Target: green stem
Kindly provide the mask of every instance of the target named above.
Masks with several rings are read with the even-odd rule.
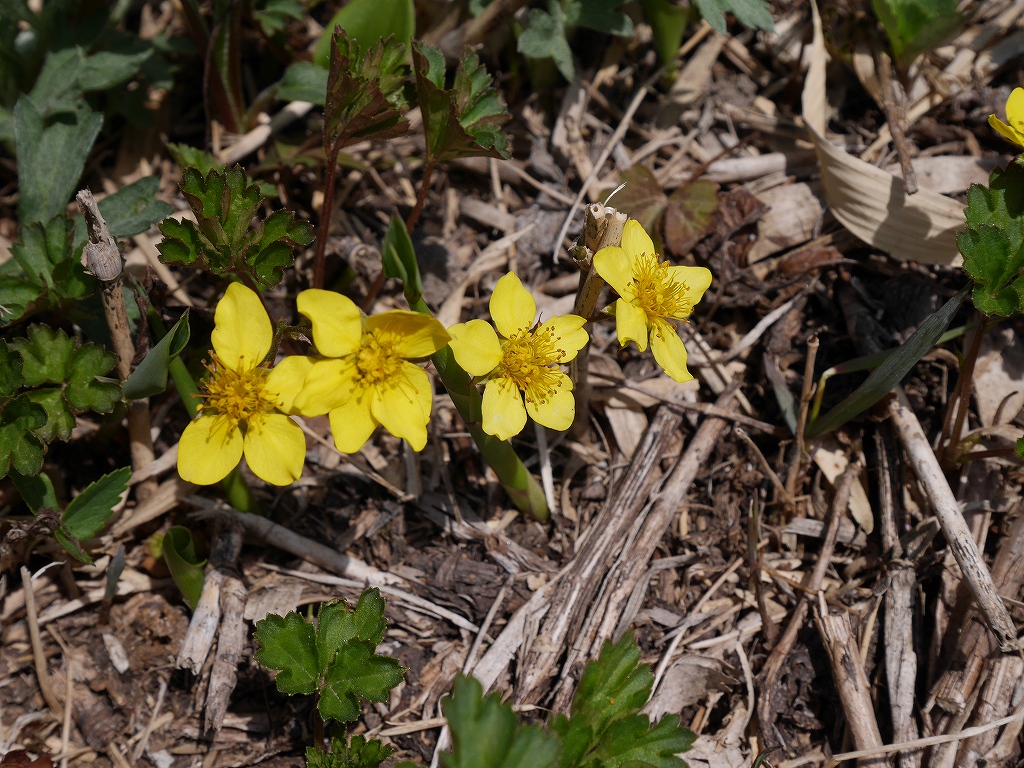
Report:
[[[169,363],[169,374],[190,417],[194,419],[198,413],[199,397],[200,393],[195,381],[180,357],[175,357]],[[262,514],[258,503],[237,466],[221,483],[229,503],[239,511],[255,514]],[[166,327],[156,310],[150,305],[148,313],[149,323],[158,342],[166,333]]]
[[[431,357],[439,376],[478,447],[483,459],[494,471],[509,497],[520,511],[543,524],[551,518],[542,487],[524,465],[509,442],[483,432],[481,425],[481,395],[471,378],[456,361],[450,347],[446,346]],[[432,314],[423,299],[409,302],[412,309],[428,315]]]

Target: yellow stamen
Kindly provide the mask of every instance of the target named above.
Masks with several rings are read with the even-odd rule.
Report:
[[[563,380],[558,369],[553,367],[566,358],[566,351],[557,346],[560,339],[550,327],[539,326],[532,329],[521,331],[503,342],[503,357],[497,368],[497,376],[511,379],[523,393],[527,402],[539,405],[547,402],[562,385]]]
[[[250,419],[274,411],[280,404],[266,389],[266,382],[269,371],[261,366],[238,372],[224,365],[214,352],[211,364],[206,365],[210,375],[203,386],[205,391],[203,395],[204,401],[200,407],[202,411],[213,410],[218,416],[227,420],[233,430],[242,425],[248,426]]]
[[[361,341],[361,346],[355,357],[358,374],[357,380],[364,388],[381,387],[388,388],[396,385],[402,359],[395,349],[400,339],[395,335],[377,329],[365,332]]]
[[[633,278],[630,286],[634,293],[634,303],[646,312],[649,318],[669,318],[684,319],[689,316],[692,310],[692,302],[687,296],[688,288],[686,283],[673,280],[669,271],[670,265],[666,262],[660,262],[656,254],[642,254],[637,257],[633,271]]]

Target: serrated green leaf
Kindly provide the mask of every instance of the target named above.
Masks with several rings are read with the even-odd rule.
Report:
[[[206,561],[198,559],[192,535],[188,529],[180,526],[173,526],[167,530],[162,539],[162,555],[175,583],[189,607],[194,610],[201,596],[204,580],[204,568]]]
[[[0,398],[6,399],[12,397],[24,383],[24,378],[22,374],[22,357],[9,347],[5,341],[0,340]]]
[[[179,221],[169,218],[161,222],[159,226],[163,238],[157,247],[164,263],[175,263],[187,266],[192,266],[199,262],[205,264],[204,252],[207,245],[193,222],[185,220]]]
[[[5,326],[22,319],[36,308],[44,290],[39,286],[22,277],[6,277],[0,277],[0,326]]]
[[[686,768],[687,763],[676,755],[690,749],[696,737],[690,730],[679,726],[679,715],[667,715],[651,728],[647,715],[633,715],[612,723],[593,756],[593,765],[607,768]]]
[[[358,42],[339,28],[332,40],[324,119],[324,146],[329,158],[336,156],[345,146],[368,137],[383,139],[403,135],[408,129],[408,122],[403,115],[407,108],[403,91],[407,76],[405,47],[392,36],[377,41],[375,45],[367,47],[364,55]]]
[[[812,440],[836,429],[874,405],[893,390],[919,360],[934,346],[956,314],[967,295],[969,286],[961,290],[936,312],[929,316],[908,339],[880,364],[854,392],[825,415],[808,426],[807,437]]]
[[[132,472],[130,467],[124,467],[107,474],[88,486],[69,503],[62,517],[62,522],[69,533],[79,540],[92,538],[100,530],[111,516],[122,496],[127,490],[127,484]]]
[[[669,196],[663,219],[663,231],[665,246],[673,254],[679,257],[685,256],[713,227],[713,217],[718,208],[718,198],[719,186],[715,182],[705,179],[698,179],[677,189]]]
[[[34,434],[34,430],[42,428],[46,421],[46,414],[40,406],[32,402],[26,396],[22,395],[7,402],[0,410],[0,477],[5,476],[12,468],[23,475],[29,476],[37,474],[41,468],[45,449],[43,442]]]
[[[68,379],[75,343],[60,329],[54,329],[45,325],[34,325],[29,327],[26,338],[16,339],[11,342],[11,347],[23,358],[22,373],[26,385],[32,387],[48,384],[62,384]]]
[[[385,602],[377,588],[369,588],[361,594],[355,611],[349,610],[342,599],[325,604],[319,612],[316,633],[316,643],[320,670],[326,670],[331,666],[338,651],[343,645],[351,640],[365,641],[375,647],[383,641],[386,624],[384,616]]]
[[[128,401],[158,395],[166,389],[170,362],[178,356],[188,343],[190,336],[190,330],[187,310],[170,330],[150,351],[123,385],[123,395]]]
[[[280,671],[276,679],[277,689],[286,694],[312,694],[316,692],[321,673],[318,663],[314,627],[295,611],[284,617],[269,613],[266,618],[256,623],[254,638],[260,647],[254,655],[256,661],[269,669]]]
[[[450,91],[443,88],[444,76],[443,55],[431,46],[415,42],[413,46],[413,60],[417,84],[417,96],[423,117],[428,162],[432,164],[462,157],[508,157],[508,140],[500,127],[511,118],[499,95],[491,86],[492,79],[474,52],[468,52],[458,66],[453,87]]]
[[[885,29],[896,58],[907,65],[919,54],[938,46],[951,36],[962,20],[957,8],[957,0],[872,0],[873,10]]]
[[[112,381],[103,381],[99,378],[110,371],[117,362],[113,354],[94,344],[86,344],[76,349],[71,360],[69,374],[65,391],[65,396],[70,406],[80,411],[90,410],[100,413],[109,413],[121,397],[121,387]]]
[[[277,95],[279,99],[287,101],[306,101],[321,107],[325,105],[328,80],[328,69],[307,61],[300,61],[288,66],[277,88]]]
[[[581,719],[599,738],[610,723],[639,712],[648,701],[653,683],[653,676],[648,666],[640,663],[640,651],[632,634],[627,632],[616,645],[606,641],[597,660],[587,665],[574,696],[571,708],[571,719]]]
[[[73,112],[65,112],[53,118],[48,125],[37,107],[28,96],[21,95],[14,109],[15,133],[20,197],[18,207],[20,220],[24,223],[48,221],[62,211],[76,188],[87,158],[103,123],[103,115],[93,112],[84,102]]]
[[[517,47],[520,53],[529,58],[536,59],[551,58],[564,78],[570,82],[574,80],[575,74],[572,52],[567,39],[566,21],[561,4],[558,0],[549,0],[548,6],[549,10],[534,9],[529,13],[527,26],[518,38]]]
[[[313,228],[309,222],[295,220],[294,215],[291,211],[282,210],[274,213],[259,225],[252,238],[253,244],[248,249],[245,256],[245,263],[249,266],[259,285],[269,287],[278,284],[283,278],[283,270],[294,263],[294,251],[298,248],[310,245],[313,240]]]
[[[374,644],[359,640],[351,640],[339,648],[332,664],[326,673],[318,702],[318,709],[322,717],[344,722],[352,722],[358,718],[360,710],[358,697],[377,702],[386,702],[389,691],[403,681],[405,670],[394,658],[374,654]]]
[[[218,162],[215,156],[201,149],[178,143],[168,143],[166,147],[174,160],[182,170],[191,166],[204,176],[214,169],[222,170],[225,168],[224,164]]]
[[[377,768],[394,753],[394,748],[377,739],[367,740],[363,735],[355,735],[348,744],[344,739],[336,737],[332,738],[332,749],[330,753],[310,747],[306,751],[307,768]]]
[[[46,413],[46,423],[40,428],[35,430],[35,434],[47,443],[57,439],[65,442],[69,439],[76,424],[76,419],[65,399],[63,387],[35,389],[25,394],[29,399],[43,408]]]
[[[392,0],[383,8],[378,0],[353,0],[344,5],[327,24],[315,50],[313,60],[317,65],[325,68],[329,65],[331,42],[336,26],[344,29],[350,38],[356,41],[365,49],[374,45],[380,40],[393,35],[399,43],[408,46],[415,31],[415,9],[413,0]]]
[[[402,281],[406,298],[410,306],[415,306],[422,297],[423,289],[416,253],[404,221],[397,215],[393,214],[383,241],[381,250],[383,271],[386,278],[396,278]]]
[[[478,681],[459,674],[454,681],[451,696],[442,700],[442,709],[451,730],[453,747],[451,752],[442,753],[440,759],[445,768],[550,768],[556,764],[559,752],[558,738],[547,734],[539,725],[521,726],[509,703],[502,703],[497,691],[484,698],[482,687]]]
[[[733,13],[741,23],[750,28],[770,31],[774,29],[769,3],[764,0],[693,0],[701,15],[714,29],[722,34],[727,33],[724,13]]]

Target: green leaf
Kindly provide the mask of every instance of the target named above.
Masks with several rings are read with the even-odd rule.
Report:
[[[181,169],[192,167],[204,176],[214,169],[224,170],[226,166],[218,162],[215,156],[200,149],[182,144],[168,143],[166,146],[172,157]]]
[[[648,665],[640,664],[640,651],[632,634],[627,632],[616,645],[606,641],[596,662],[588,663],[575,693],[571,708],[571,718],[583,721],[599,737],[610,723],[640,712],[650,696],[654,678]]]
[[[297,0],[262,0],[252,14],[262,28],[266,36],[270,37],[286,29],[290,21],[301,21],[305,18],[306,10],[303,4]]]
[[[409,306],[416,305],[424,293],[416,255],[409,233],[404,222],[397,214],[393,214],[382,244],[382,266],[385,277],[401,279]]]
[[[166,389],[170,362],[183,351],[190,338],[190,330],[187,310],[170,330],[150,351],[123,385],[123,395],[128,401],[158,395]]]
[[[181,190],[195,214],[198,224],[185,220],[165,219],[159,226],[164,238],[158,246],[163,261],[187,265],[210,271],[218,275],[247,274],[261,287],[269,288],[281,281],[284,268],[293,264],[295,250],[313,242],[312,227],[308,222],[294,221],[294,214],[288,211],[279,211],[252,229],[252,221],[264,198],[257,184],[250,184],[240,165],[225,171],[214,169],[204,175],[195,168],[184,168]]]
[[[13,396],[24,384],[24,378],[22,374],[23,363],[21,357],[2,340],[0,340],[0,398],[7,399]]]
[[[663,219],[664,244],[672,254],[681,257],[689,253],[698,242],[709,233],[713,225],[713,217],[718,208],[719,185],[707,179],[698,179],[677,189],[669,196]]]
[[[938,46],[947,40],[957,28],[962,20],[957,8],[957,0],[872,0],[873,10],[885,29],[896,58],[903,64],[909,64],[917,55]]]
[[[370,643],[374,648],[383,641],[386,622],[384,617],[385,603],[378,588],[372,588],[364,591],[361,595],[355,611],[349,610],[342,599],[325,604],[319,612],[316,633],[316,640],[319,668],[324,671],[330,667],[339,649],[350,640],[360,640]]]
[[[549,10],[533,9],[529,14],[527,27],[519,37],[516,47],[523,55],[533,59],[551,58],[564,78],[571,82],[575,77],[575,73],[572,52],[567,39],[566,20],[561,4],[558,0],[549,0],[548,6]]]
[[[45,442],[49,443],[56,439],[67,441],[71,435],[76,423],[76,418],[65,400],[63,387],[49,387],[27,392],[25,396],[45,410],[47,417],[46,423],[42,428],[35,430],[35,434]]]
[[[608,34],[625,37],[631,37],[634,33],[634,24],[628,15],[617,10],[621,6],[625,4],[625,0],[576,0],[572,5],[572,20],[575,26],[585,27]]]
[[[374,654],[374,644],[360,640],[350,640],[339,648],[330,667],[326,673],[318,702],[318,710],[323,718],[329,718],[342,722],[351,722],[358,719],[360,709],[358,697],[377,702],[386,702],[389,691],[401,683],[404,677],[405,670],[396,659]]]
[[[162,555],[175,583],[189,607],[194,610],[201,595],[204,581],[204,572],[205,560],[200,561],[196,554],[194,541],[189,529],[179,526],[174,526],[168,529],[162,540]]]
[[[41,287],[22,277],[0,277],[0,327],[18,321],[34,310],[43,292]]]
[[[934,345],[944,332],[962,304],[967,294],[969,286],[964,288],[924,321],[905,343],[898,348],[868,376],[867,380],[854,392],[825,415],[809,426],[807,433],[808,439],[814,439],[834,430],[871,407],[892,391],[913,367]]]
[[[16,339],[11,343],[12,348],[17,351],[23,361],[22,374],[26,385],[32,387],[48,384],[63,384],[69,376],[72,357],[75,349],[75,343],[60,329],[54,329],[45,325],[34,325],[29,327],[26,338]]]
[[[667,715],[651,728],[647,715],[633,715],[611,724],[605,737],[593,755],[593,764],[606,768],[687,768],[687,763],[676,755],[690,749],[696,737],[691,731],[679,725],[679,715]]]
[[[123,494],[127,491],[128,481],[132,472],[130,467],[124,467],[107,474],[88,486],[69,503],[62,517],[63,525],[71,535],[80,540],[92,538],[101,529],[113,513],[114,508],[118,505]]]
[[[46,473],[41,472],[33,476],[25,476],[16,471],[11,471],[10,477],[22,498],[34,515],[41,509],[58,510],[59,506],[52,481]]]
[[[100,413],[109,413],[121,397],[121,389],[117,383],[99,379],[114,367],[116,360],[113,354],[94,344],[86,344],[76,349],[72,357],[65,395],[70,406],[79,411],[91,410]]]
[[[309,747],[306,751],[307,768],[377,768],[394,753],[394,748],[376,739],[367,740],[363,735],[355,735],[348,744],[344,739],[336,737],[332,738],[332,749],[329,753]]]
[[[1015,249],[1005,232],[992,225],[983,225],[978,229],[965,229],[957,234],[958,245],[964,257],[964,268],[976,282],[973,293],[974,304],[983,314],[1009,316],[1020,310],[1020,301],[1014,283],[1021,281],[1020,272],[1024,265],[1024,244],[1018,244]]]
[[[539,725],[522,726],[509,703],[501,702],[500,693],[494,692],[484,698],[481,684],[477,680],[458,674],[454,681],[451,696],[442,701],[442,710],[448,721],[452,736],[452,751],[440,754],[441,764],[447,768],[550,768],[556,764],[559,752],[559,743],[556,737],[546,734]]]
[[[327,69],[331,53],[331,41],[336,27],[341,27],[351,39],[355,40],[365,49],[375,46],[379,40],[394,35],[397,41],[408,47],[415,31],[415,9],[413,0],[392,0],[383,9],[379,0],[353,0],[342,7],[326,26],[314,53],[313,62],[320,66]]]
[[[22,95],[14,108],[15,138],[20,194],[18,208],[20,220],[24,223],[47,221],[62,212],[78,185],[88,155],[103,124],[103,117],[83,104],[74,112],[65,112],[56,116],[47,124],[39,110],[29,97]]]
[[[670,0],[640,0],[645,18],[652,28],[655,50],[658,56],[659,63],[664,64],[674,60],[681,46],[684,35],[690,19],[689,11],[677,5]]]
[[[749,28],[770,31],[774,29],[769,3],[765,0],[694,0],[695,4],[701,15],[714,29],[722,34],[727,34],[727,29],[724,14],[732,12],[739,21]]]
[[[33,432],[43,427],[46,422],[46,413],[40,406],[32,402],[24,394],[7,402],[0,410],[0,477],[5,476],[12,468],[23,475],[29,476],[37,474],[41,468],[46,446]]]
[[[312,625],[296,612],[292,612],[283,617],[269,613],[266,618],[256,623],[254,638],[260,647],[254,655],[256,661],[269,669],[281,671],[276,680],[278,690],[287,694],[312,694],[316,692],[322,671],[318,665],[315,631]]]
[[[320,106],[325,104],[328,79],[328,70],[311,62],[301,61],[288,66],[277,88],[277,95],[279,99],[286,101],[305,101]]]
[[[72,254],[69,242],[70,224],[63,216],[55,216],[46,223],[34,222],[23,225],[19,232],[20,240],[11,247],[12,256],[20,265],[32,283],[52,289],[54,285],[54,270],[60,264],[71,259]]]
[[[161,180],[159,176],[149,176],[138,180],[101,200],[98,205],[112,235],[116,238],[126,238],[146,232],[154,224],[169,216],[174,211],[169,204],[155,198]]]
[[[408,122],[403,115],[407,108],[403,91],[407,76],[405,47],[392,36],[377,41],[375,45],[367,47],[364,55],[358,42],[339,28],[332,40],[324,117],[324,146],[330,160],[345,146],[368,137],[379,139],[391,138],[404,134],[408,129]]]
[[[444,89],[445,69],[443,55],[435,48],[418,42],[413,44],[413,60],[417,84],[417,96],[423,117],[428,162],[432,164],[456,158],[475,157],[509,157],[508,140],[500,127],[511,118],[497,90],[491,87],[492,79],[474,52],[468,52],[458,65],[452,89]]]

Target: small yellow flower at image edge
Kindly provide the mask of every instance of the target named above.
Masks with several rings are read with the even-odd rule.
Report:
[[[540,425],[563,431],[570,427],[576,413],[571,379],[556,366],[574,359],[589,340],[584,318],[574,315],[563,315],[535,324],[537,310],[535,301],[514,273],[508,273],[499,280],[491,296],[489,307],[494,326],[479,319],[448,328],[452,337],[451,348],[458,363],[471,375],[485,383],[482,405],[482,429],[504,441],[520,433],[525,426],[528,414]]]
[[[992,113],[989,117],[989,123],[991,127],[1012,143],[1024,147],[1024,88],[1017,87],[1013,90],[1007,100],[1005,108],[1007,119],[1006,124]]]
[[[365,318],[356,304],[340,293],[310,288],[297,297],[297,310],[311,321],[313,340],[321,359],[312,360],[301,391],[295,401],[295,408],[305,416],[328,415],[335,444],[340,451],[351,454],[359,451],[379,424],[396,437],[406,440],[417,452],[425,447],[433,399],[433,390],[427,372],[409,360],[428,357],[447,345],[451,338],[439,321],[425,314],[406,310],[392,310]]]
[[[613,303],[617,336],[622,347],[634,340],[641,351],[646,351],[649,342],[656,361],[672,379],[681,383],[694,379],[687,369],[687,351],[672,321],[685,321],[711,284],[713,274],[705,267],[673,266],[660,260],[651,239],[638,221],[630,219],[626,223],[620,247],[605,247],[595,254],[593,264],[598,273],[621,297]]]
[[[231,284],[216,307],[209,376],[202,384],[202,399],[197,416],[184,430],[179,445],[177,462],[179,474],[185,481],[201,485],[213,484],[225,478],[244,456],[249,467],[257,477],[273,485],[286,486],[301,477],[305,456],[305,438],[300,428],[287,416],[311,366],[308,359],[300,356],[287,357],[274,368],[262,364],[273,343],[273,327],[258,295],[246,286]]]

